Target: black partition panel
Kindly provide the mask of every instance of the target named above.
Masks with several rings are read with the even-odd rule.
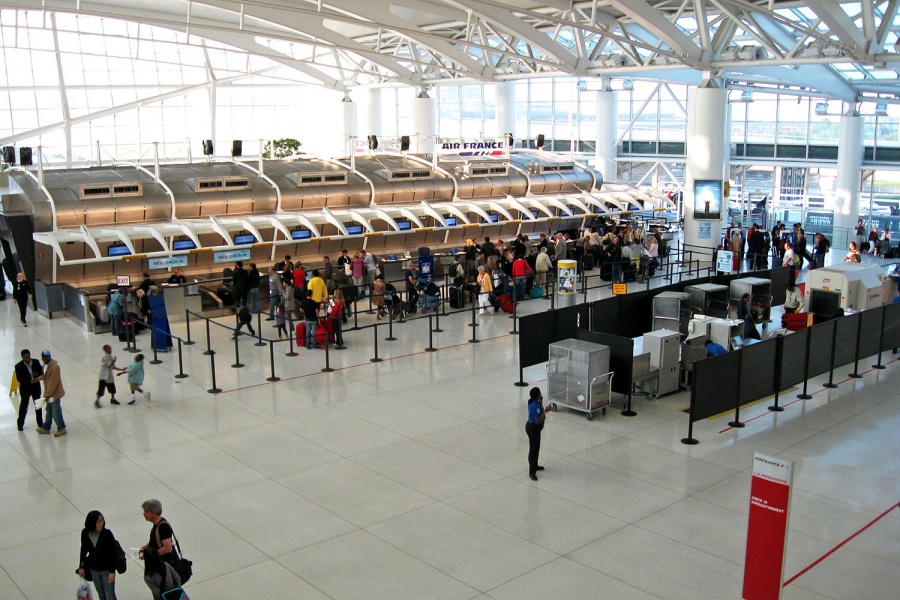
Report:
[[[885,314],[884,334],[882,340],[882,350],[891,350],[900,346],[900,304],[894,303],[884,306]]]
[[[772,306],[778,306],[784,304],[786,293],[786,285],[790,282],[792,275],[792,267],[779,267],[769,270],[769,277],[772,283],[772,297],[773,295]]]
[[[723,373],[736,374],[739,366],[740,352],[729,352],[724,354],[704,359],[694,363],[693,380],[691,394],[691,421],[697,421],[735,409],[737,401],[738,385],[737,377],[732,376],[722,377]]]
[[[614,372],[612,391],[618,393],[627,395],[631,393],[632,385],[631,375],[633,368],[633,354],[634,340],[630,338],[579,329],[577,339],[610,347],[610,370]]]
[[[856,355],[856,345],[861,313],[855,313],[855,314],[834,320],[837,328],[837,342],[835,350],[835,354],[834,367],[853,363]]]
[[[805,378],[804,373],[807,339],[809,335],[809,330],[805,329],[785,336],[783,344],[781,381],[783,389],[789,386],[794,386],[803,382]]]
[[[549,345],[557,340],[554,337],[554,316],[552,312],[542,312],[519,318],[519,366],[522,368],[548,361],[549,356]]]
[[[808,329],[811,335],[809,365],[809,371],[808,376],[811,377],[825,373],[829,371],[831,366],[831,354],[833,342],[833,337],[836,320],[832,320],[816,325]]]
[[[738,353],[740,358],[740,369],[739,396],[741,406],[755,401],[775,393],[775,376],[777,345],[777,340],[773,338],[766,341],[746,346]]]
[[[859,347],[859,355],[861,358],[871,356],[877,354],[879,344],[884,306],[862,311],[860,325],[861,331]]]
[[[619,335],[626,337],[638,337],[651,330],[652,324],[652,297],[659,293],[657,289],[651,292],[645,291],[618,296],[619,302],[618,314],[619,318]]]
[[[619,301],[618,297],[614,297],[596,301],[591,304],[591,330],[595,332],[617,335],[619,334]]]
[[[573,306],[562,308],[552,312],[555,316],[554,327],[554,341],[576,338],[578,329],[581,328],[589,328],[590,310],[590,306],[585,304],[581,304]]]

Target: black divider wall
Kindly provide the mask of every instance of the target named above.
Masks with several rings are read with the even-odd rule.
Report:
[[[786,293],[786,287],[791,279],[792,267],[778,267],[770,270],[768,276],[772,283],[772,306],[778,306],[784,304]]]
[[[619,307],[618,311],[619,323],[619,335],[631,338],[641,336],[645,333],[650,331],[652,326],[652,299],[659,291],[655,290],[651,292],[645,291],[619,296]]]
[[[546,362],[549,358],[549,345],[555,341],[554,334],[554,317],[552,312],[542,312],[519,318],[519,366],[524,368],[536,364]]]
[[[630,394],[632,386],[633,354],[634,341],[630,338],[578,329],[578,339],[585,341],[604,345],[610,347],[610,370],[614,372],[612,391],[618,393],[626,395]]]
[[[855,357],[857,335],[859,328],[861,313],[857,313],[835,320],[837,331],[837,344],[834,363],[835,367],[843,365],[852,364]]]
[[[738,353],[741,364],[741,373],[738,392],[741,406],[775,393],[775,375],[777,340],[773,338],[768,340],[745,347]]]
[[[618,335],[619,331],[618,308],[619,310],[619,296],[596,301],[591,304],[591,327],[592,331],[614,335]]]
[[[891,350],[900,346],[900,304],[892,303],[884,307],[885,313],[885,318],[884,333],[881,351]]]
[[[728,352],[728,353],[704,359],[694,363],[693,380],[691,399],[691,421],[696,422],[734,409],[737,401],[738,387],[737,377],[722,374],[736,374],[739,364],[740,352]]]
[[[782,387],[784,388],[800,384],[804,381],[804,372],[806,349],[806,343],[809,332],[808,328],[785,336],[784,340],[782,360]]]
[[[859,348],[859,357],[867,357],[877,354],[880,337],[882,316],[884,311],[884,307],[879,307],[861,312],[861,321],[860,326],[862,330],[861,332]]]
[[[831,366],[831,352],[833,343],[833,334],[836,321],[832,320],[816,325],[808,329],[811,335],[809,365],[809,370],[808,377],[813,377],[828,372]]]
[[[557,309],[553,314],[555,315],[554,326],[553,341],[558,341],[576,338],[577,332],[579,328],[590,329],[590,306],[585,304]],[[548,351],[546,351],[544,360],[548,360]]]

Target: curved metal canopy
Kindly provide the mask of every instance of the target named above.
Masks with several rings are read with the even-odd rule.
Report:
[[[283,76],[343,91],[356,87],[399,83],[425,87],[453,80],[494,81],[552,75],[647,78],[692,84],[785,89],[851,102],[866,98],[892,101],[900,98],[897,0],[844,2],[833,0],[782,1],[778,0],[548,0],[539,3],[528,0],[257,0],[245,2],[220,0],[159,0],[149,5],[137,0],[6,0],[4,8],[40,11],[42,15],[64,13],[135,22],[178,31],[178,43],[190,45],[218,44],[247,55],[246,76],[275,69]],[[240,77],[240,69],[230,65],[226,74],[209,69],[213,78]],[[47,29],[54,28],[53,19],[45,19]]]

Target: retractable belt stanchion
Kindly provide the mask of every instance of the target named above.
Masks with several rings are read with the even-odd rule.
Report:
[[[179,373],[174,378],[179,379],[187,378],[189,376],[184,373],[183,366],[182,342],[181,338],[176,338],[178,343],[178,355]]]
[[[832,344],[830,360],[829,379],[827,383],[823,384],[823,388],[833,389],[838,387],[838,384],[833,382],[834,365],[837,340],[837,322],[835,321],[834,323],[832,339]]]
[[[209,353],[210,359],[210,366],[211,372],[212,388],[208,389],[208,393],[216,394],[221,392],[222,390],[217,387],[216,379],[215,358],[215,352]]]
[[[513,335],[518,335],[519,333],[517,329],[517,310],[518,302],[514,298],[513,305],[513,312],[510,318],[512,318],[513,322],[513,330],[508,332]]]
[[[779,396],[781,388],[782,374],[783,344],[784,334],[778,334],[776,340],[776,355],[775,378],[775,386],[774,405],[768,407],[769,410],[775,412],[780,412],[785,409],[779,405]]]
[[[288,332],[289,348],[289,352],[284,355],[292,358],[299,355],[294,350],[294,337],[296,334],[296,330]],[[290,322],[293,324],[293,321]]]
[[[861,378],[864,376],[859,373],[859,368],[858,368],[860,348],[861,338],[862,324],[862,320],[861,315],[858,319],[857,333],[855,351],[854,368],[852,373],[848,374],[848,377],[853,378]]]
[[[397,338],[393,336],[393,316],[394,312],[393,307],[393,299],[392,304],[388,310],[389,322],[389,335],[385,339],[385,341],[396,341]]]
[[[433,329],[431,327],[431,322],[429,318],[429,329],[436,333],[444,332],[440,327],[440,321],[439,323],[440,315],[440,310],[436,309],[434,314],[435,320],[435,325]],[[444,306],[444,302],[440,301],[439,303],[442,309]]]
[[[809,366],[811,347],[811,330],[807,329],[806,334],[807,332],[806,346],[804,362],[804,378],[803,389],[801,393],[797,395],[797,399],[807,400],[813,398],[808,392]]]
[[[375,356],[369,361],[375,363],[380,362],[384,359],[379,358],[378,353],[378,322],[373,326],[374,342],[374,350]]]
[[[524,381],[524,370],[520,362],[519,371],[519,380],[513,384],[518,387],[526,387],[530,384]]]
[[[186,334],[187,340],[183,342],[185,346],[186,345],[193,345],[196,343],[191,339],[190,320],[190,310],[185,309],[185,316]]]
[[[741,378],[742,366],[742,362],[739,357],[738,369],[736,378],[738,383],[736,397],[735,413],[734,420],[728,423],[729,426],[736,428],[741,428],[746,427],[744,423],[740,421],[739,417],[740,407],[740,385],[739,385]]]
[[[325,335],[325,359],[326,363],[325,367],[321,369],[321,372],[332,372],[335,370],[330,367],[329,342],[329,334],[326,330]]]
[[[140,351],[136,344],[135,320],[131,320],[128,325],[128,336],[131,342],[131,346],[125,349],[129,352],[136,353]]]
[[[204,355],[211,355],[215,354],[211,347],[210,318],[205,318],[206,324],[207,351],[204,352]]]
[[[483,292],[480,289],[476,297],[474,302],[473,300],[472,307],[471,316],[472,318],[471,323],[467,325],[473,328],[473,332],[478,325],[476,321],[476,305],[480,303],[480,297]]]
[[[254,345],[258,347],[266,346],[266,343],[262,341],[261,311],[257,315],[257,337],[258,341]]]
[[[153,351],[153,360],[149,361],[149,364],[155,365],[160,364],[164,361],[158,360],[157,339],[158,333],[155,327],[151,326],[151,343]]]
[[[271,376],[265,380],[272,382],[278,381],[281,379],[275,375],[274,347],[274,342],[270,340],[269,343],[270,365]]]
[[[429,344],[425,351],[428,352],[433,352],[437,351],[433,344],[433,338],[432,319],[432,315],[429,314],[428,317],[429,322],[428,326],[429,340]]]
[[[884,335],[885,321],[885,315],[886,309],[882,306],[881,313],[881,320],[880,333],[878,342],[878,346],[877,363],[871,367],[878,370],[886,369],[886,366],[882,365],[882,348]]]
[[[240,363],[239,350],[239,343],[238,345],[239,340],[240,332],[235,330],[234,340],[235,358],[235,363],[231,365],[233,369],[234,368],[240,368],[244,367],[244,364]]]

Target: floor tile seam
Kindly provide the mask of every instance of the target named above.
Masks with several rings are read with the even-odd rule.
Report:
[[[18,447],[10,444],[13,450],[38,474],[42,476],[48,474],[60,472],[74,467],[66,467],[62,469],[55,469],[47,471],[41,471],[26,457],[20,452]],[[124,455],[122,452],[103,437],[98,434],[91,428],[85,425],[90,433],[94,435],[110,448],[113,452],[120,455]],[[110,459],[108,458],[93,462],[85,463],[81,463],[77,466],[86,466],[96,464]],[[84,423],[77,419],[72,420],[77,423],[82,424]],[[47,438],[47,442],[54,441]],[[9,481],[19,481],[19,479]],[[66,424],[68,430],[68,421]],[[39,435],[39,440],[41,439]]]
[[[632,524],[628,523],[623,527],[602,537],[582,547],[567,554],[562,557],[568,559],[583,567],[587,568],[605,577],[608,577],[630,588],[638,589],[648,596],[662,600],[668,599],[660,596],[645,588],[639,586],[645,581],[635,582],[620,578],[614,571],[607,572],[581,561],[571,555],[578,551],[580,551],[608,536],[622,531]]]
[[[846,440],[861,444],[870,447],[892,450],[896,452],[900,452],[900,443],[893,445],[882,442],[875,443],[856,436],[865,434],[862,432],[858,432],[854,435],[849,434],[834,430],[844,423],[835,424],[820,432],[836,436]],[[803,441],[801,441],[784,450],[789,450],[794,447],[803,443]]]
[[[23,598],[27,599],[28,597],[23,589],[19,585],[13,577],[11,573],[0,563],[0,568],[10,582],[19,592]]]
[[[824,466],[832,468],[845,469],[852,471],[858,476],[864,477],[872,482],[880,482],[885,480],[896,481],[900,481],[894,477],[889,477],[882,475],[876,475],[866,469],[867,462],[862,465],[847,464],[833,459],[823,455],[805,455],[798,452],[787,449],[779,452],[792,452],[801,456],[803,460],[812,462]]]
[[[693,456],[688,453],[681,453],[664,446],[657,445],[650,442],[631,438],[631,434],[627,434],[623,436],[620,436],[638,443],[650,446],[650,447],[662,450],[677,457],[687,457],[691,459],[700,461],[711,467],[715,467],[727,469],[733,471],[729,476],[733,475],[740,471],[735,469],[712,462],[703,457]],[[691,448],[687,448],[688,451]]]
[[[707,549],[697,547],[685,541],[657,531],[655,531],[639,524],[640,520],[632,525],[633,526],[653,535],[659,536],[676,543],[685,546],[712,558],[719,559],[741,568],[744,566],[743,556],[740,561],[733,561],[721,555],[712,552]]]

